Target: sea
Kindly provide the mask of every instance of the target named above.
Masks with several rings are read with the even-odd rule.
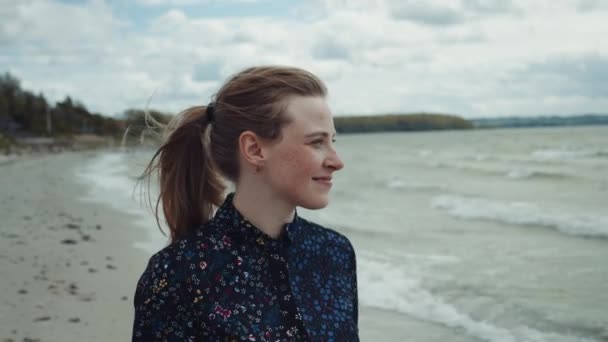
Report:
[[[335,174],[329,207],[319,210],[298,209],[299,215],[345,234],[356,249],[360,314],[361,341],[608,341],[608,126],[579,126],[572,127],[514,128],[423,132],[402,132],[338,135],[336,147],[346,166]],[[141,229],[143,238],[133,245],[151,255],[167,243],[145,203],[146,193],[135,187],[135,179],[151,155],[149,150],[103,153],[75,172],[80,180],[89,185],[88,199],[103,202],[138,218],[133,229]]]

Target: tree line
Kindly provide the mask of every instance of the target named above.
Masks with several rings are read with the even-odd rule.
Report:
[[[102,114],[89,111],[84,104],[67,96],[64,100],[51,104],[42,93],[36,94],[22,88],[19,80],[8,72],[0,76],[0,140],[20,136],[32,136],[58,138],[67,138],[83,134],[92,134],[101,136],[122,137],[128,126],[132,135],[141,135],[142,130],[146,127],[143,109],[127,109],[118,117],[110,117]],[[345,133],[389,131],[411,131],[441,129],[467,129],[473,127],[472,123],[458,116],[438,114],[420,113],[416,114],[403,114],[364,116],[344,116],[334,117],[337,132]],[[158,121],[166,123],[171,119],[172,114],[152,110],[148,112]]]
[[[410,114],[391,114],[367,116],[342,116],[333,118],[337,132],[342,133],[382,132],[401,131],[417,131],[434,130],[457,129],[468,129],[473,128],[473,124],[469,121],[455,115],[424,113],[414,113]]]
[[[0,130],[8,135],[25,136],[69,137],[75,134],[91,133],[101,135],[116,135],[123,127],[123,123],[118,120],[96,113],[92,113],[80,102],[74,100],[68,96],[63,100],[53,105],[49,103],[43,94],[35,94],[30,91],[22,89],[19,80],[7,72],[0,77]]]
[[[37,94],[22,88],[19,80],[8,72],[0,76],[0,141],[6,141],[12,138],[29,137],[70,138],[77,135],[90,134],[108,137],[121,138],[129,126],[132,134],[139,134],[146,127],[144,109],[127,109],[118,117],[113,117],[89,111],[83,103],[67,96],[64,100],[51,104],[42,93]],[[154,110],[148,111],[157,121],[168,122],[172,115]]]

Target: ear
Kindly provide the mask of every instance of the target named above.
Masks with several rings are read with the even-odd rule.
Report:
[[[240,152],[243,157],[248,163],[254,167],[263,165],[266,158],[265,148],[264,140],[252,131],[247,130],[241,133],[239,137],[239,146]]]

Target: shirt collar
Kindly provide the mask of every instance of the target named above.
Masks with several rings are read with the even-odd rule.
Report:
[[[213,220],[219,220],[220,225],[227,229],[231,236],[238,239],[244,239],[247,241],[253,242],[257,245],[265,249],[273,250],[284,247],[288,247],[291,243],[296,242],[299,235],[302,222],[297,213],[297,208],[292,222],[284,224],[284,230],[280,237],[276,239],[269,236],[245,218],[236,208],[233,204],[234,192],[228,194],[223,204],[218,209]]]

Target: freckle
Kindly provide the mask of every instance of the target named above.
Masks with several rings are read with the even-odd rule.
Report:
[[[297,164],[298,158],[296,153],[289,153],[285,156],[284,160],[286,164]]]

